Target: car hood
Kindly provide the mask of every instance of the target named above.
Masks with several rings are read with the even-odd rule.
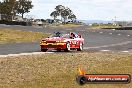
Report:
[[[53,37],[51,38],[46,38],[41,40],[44,41],[63,41],[69,38],[57,37]]]

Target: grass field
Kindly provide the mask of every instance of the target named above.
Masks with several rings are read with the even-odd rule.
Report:
[[[82,53],[78,52],[80,53],[70,53],[50,54],[36,55],[28,56],[14,57],[10,57],[0,58],[0,88],[130,88],[132,87],[132,83],[128,84],[90,84],[82,86],[78,85],[75,80],[76,77],[78,73],[78,67],[82,67],[86,69],[88,74],[122,74],[131,74],[132,76],[132,54],[106,53],[88,53],[86,52]]]
[[[51,25],[50,28],[63,28],[61,29],[66,28],[73,28],[80,27],[82,25],[74,24],[64,24],[66,25],[62,24],[58,24],[60,25]]]
[[[24,42],[32,42],[40,40],[42,37],[46,37],[49,35],[47,34],[36,32],[30,32],[18,30],[8,29],[0,29],[0,44],[9,43]]]

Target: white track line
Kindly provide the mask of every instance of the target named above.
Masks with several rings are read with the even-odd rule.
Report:
[[[122,34],[117,34],[120,35]]]
[[[121,45],[125,45],[131,43],[132,43],[132,41],[128,41],[124,42],[115,44],[107,45],[100,46],[92,47],[84,47],[84,49],[88,49],[95,48],[100,48],[109,47]]]
[[[55,52],[33,52],[31,53],[25,53],[13,54],[4,55],[0,55],[0,57],[13,57],[22,56],[35,55],[46,54],[50,54]]]
[[[98,32],[102,34],[104,32]]]
[[[126,35],[129,37],[131,35]]]
[[[114,33],[110,33],[108,34],[112,34]]]
[[[122,51],[120,52],[128,53],[130,51]]]
[[[109,50],[101,50],[99,51],[106,52],[111,51]]]

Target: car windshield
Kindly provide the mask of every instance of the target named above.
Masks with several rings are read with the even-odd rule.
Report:
[[[63,34],[62,37],[65,38],[70,38],[70,35],[68,34]]]
[[[62,37],[62,34],[60,32],[56,32],[49,37]]]
[[[52,37],[61,37],[66,38],[70,38],[70,35],[68,34],[53,34],[49,37],[51,38]]]

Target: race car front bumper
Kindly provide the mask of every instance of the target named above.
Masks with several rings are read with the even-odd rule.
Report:
[[[66,43],[40,43],[41,49],[48,49],[52,48],[57,49],[66,49]]]

